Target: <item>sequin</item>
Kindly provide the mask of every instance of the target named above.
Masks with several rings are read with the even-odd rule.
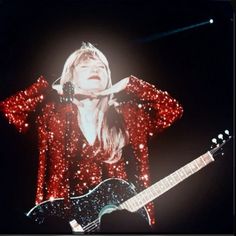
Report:
[[[78,196],[88,192],[102,181],[103,168],[106,168],[109,178],[113,177],[128,180],[125,167],[128,163],[122,159],[118,162],[114,164],[110,164],[103,162],[109,158],[109,153],[101,149],[98,139],[92,147],[84,138],[78,126],[77,115],[77,107],[73,104],[65,104],[53,102],[48,102],[43,106],[42,111],[36,120],[38,128],[39,150],[39,163],[37,189],[35,204],[38,204],[43,201],[56,198],[72,196]],[[125,90],[126,94],[131,94],[135,96],[134,100],[119,103],[117,107],[117,111],[122,114],[124,119],[126,128],[129,134],[129,139],[137,165],[138,183],[141,189],[147,188],[150,184],[150,180],[147,142],[150,137],[168,127],[176,120],[181,117],[183,110],[180,104],[167,93],[157,89],[152,85],[131,75],[129,82]],[[34,84],[25,90],[19,92],[0,103],[0,110],[4,113],[10,124],[14,124],[19,132],[25,132],[31,127],[28,118],[30,112],[34,112],[39,104],[42,103],[50,87],[42,75]],[[148,203],[147,208],[150,214],[152,225],[155,221],[153,203]],[[71,114],[69,123],[72,128],[68,135],[67,114]]]

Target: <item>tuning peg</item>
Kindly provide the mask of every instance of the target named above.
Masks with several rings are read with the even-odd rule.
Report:
[[[228,137],[229,139],[232,138],[232,137],[229,132],[229,130],[225,130],[224,132]]]
[[[223,140],[223,136],[224,135],[220,134],[219,133],[218,138]]]
[[[211,140],[213,144],[212,143],[211,148],[213,148],[217,146],[218,145],[217,140],[218,139],[214,138]]]
[[[229,131],[227,130],[226,130],[223,132],[227,135],[229,135]]]
[[[212,143],[217,144],[217,140],[218,139],[214,138],[212,139]]]

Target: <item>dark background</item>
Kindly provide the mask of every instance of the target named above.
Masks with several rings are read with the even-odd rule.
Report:
[[[85,1],[73,0],[52,2],[42,1],[8,1],[0,0],[0,101],[33,83],[40,75],[44,75],[50,83],[60,76],[65,60],[72,52],[80,47],[82,41],[89,41],[102,50],[110,62],[113,83],[131,74],[156,85],[159,89],[166,90],[184,106],[184,117],[157,137],[153,138],[150,144],[150,161],[152,181],[157,181],[209,150],[211,139],[227,128],[233,133],[234,97],[234,51],[233,40],[234,13],[231,1],[154,1],[150,0],[134,1],[103,0]],[[157,223],[155,229],[155,233],[233,233],[234,207],[234,155],[233,141],[226,145],[224,157],[202,170],[159,198],[155,200]],[[20,215],[30,209],[34,203],[37,169],[37,151],[36,136],[33,130],[24,135],[18,134],[14,127],[10,126],[1,114],[0,118],[1,158],[0,172],[1,204],[1,226],[5,233],[12,232],[13,225],[21,225]],[[167,32],[206,21],[211,18],[215,19],[213,24],[208,24],[147,42],[143,40],[148,36]]]

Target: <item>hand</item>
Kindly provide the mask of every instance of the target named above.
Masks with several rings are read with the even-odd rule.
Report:
[[[56,85],[57,84],[53,85],[52,84],[52,88],[57,91],[58,94],[61,95],[63,94],[63,89],[61,85],[60,84]]]
[[[123,79],[118,82],[111,87],[105,90],[98,92],[93,93],[97,96],[107,96],[113,94],[118,93],[125,89],[127,85],[129,82],[129,77],[127,77]]]

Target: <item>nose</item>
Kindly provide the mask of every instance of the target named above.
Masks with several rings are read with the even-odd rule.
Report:
[[[93,72],[98,72],[98,67],[97,66],[93,66],[92,69]]]

